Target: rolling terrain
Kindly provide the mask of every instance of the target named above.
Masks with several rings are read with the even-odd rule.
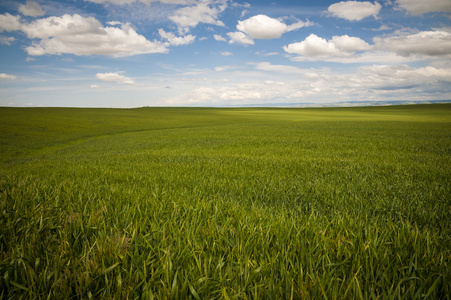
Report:
[[[85,299],[89,298],[198,299],[345,299],[450,299],[451,293],[451,104],[379,107],[329,108],[150,108],[128,109],[25,108],[0,108],[0,298]]]

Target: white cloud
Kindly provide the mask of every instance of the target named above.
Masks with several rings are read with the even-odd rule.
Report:
[[[222,54],[220,55],[225,56],[232,56],[233,54],[233,53],[226,51],[220,53]]]
[[[167,32],[162,29],[159,29],[159,33],[161,37],[168,40],[168,42],[164,44],[167,46],[176,46],[187,45],[193,43],[196,37],[192,35],[188,35],[181,37],[176,37],[173,33]]]
[[[284,65],[275,65],[268,62],[260,62],[255,65],[255,68],[259,70],[274,72],[288,74],[296,74],[301,75],[306,73],[307,71],[303,69],[294,66]]]
[[[4,79],[13,80],[17,79],[17,76],[9,74],[4,73],[0,73],[0,79]]]
[[[357,1],[341,1],[341,2],[333,4],[328,7],[328,12],[336,17],[341,18],[352,21],[358,21],[370,16],[374,16],[376,18],[382,6],[378,2],[372,3],[367,1],[363,2]]]
[[[230,37],[229,44],[237,43],[245,46],[250,45],[254,45],[253,39],[268,39],[279,38],[283,34],[290,31],[296,30],[300,28],[312,25],[314,23],[299,21],[291,25],[287,25],[277,19],[271,18],[265,15],[257,15],[242,21],[238,21],[237,29],[241,31],[226,33]]]
[[[392,79],[398,79],[402,80],[406,82],[411,82],[420,83],[428,79],[434,79],[442,81],[451,82],[451,69],[441,69],[429,66],[425,67],[417,68],[413,68],[406,65],[389,66],[387,65],[374,65],[370,66],[361,67],[362,71],[373,74],[382,78],[389,77]]]
[[[380,27],[376,29],[371,29],[374,31],[384,31],[392,29],[388,26],[386,25],[381,25]]]
[[[136,0],[84,0],[87,1],[95,3],[106,3],[108,2],[114,4],[121,5],[126,4],[130,4],[134,2],[136,2]]]
[[[177,24],[180,32],[188,32],[190,27],[196,27],[199,23],[203,23],[215,25],[220,26],[225,26],[223,22],[218,19],[220,13],[224,11],[227,5],[223,3],[218,5],[211,4],[207,2],[200,2],[195,5],[191,6],[183,7],[175,11],[173,15],[168,18]]]
[[[140,35],[132,28],[130,24],[122,24],[121,28],[111,27],[105,27],[96,19],[92,17],[86,18],[76,14],[72,16],[67,14],[60,17],[52,17],[36,20],[31,23],[22,25],[21,30],[26,33],[29,38],[37,38],[42,40],[38,43],[33,43],[33,45],[26,48],[28,54],[34,56],[38,56],[46,54],[62,54],[64,53],[78,55],[105,55],[115,57],[121,57],[147,53],[164,53],[169,52],[163,43],[148,41],[144,36]]]
[[[45,11],[41,8],[40,4],[34,1],[27,1],[25,5],[23,5],[23,4],[19,6],[19,12],[26,16],[31,16],[35,17],[37,16],[41,16],[45,14]]]
[[[300,21],[289,26],[276,19],[269,17],[265,15],[257,15],[243,21],[238,21],[237,29],[247,34],[252,38],[257,39],[268,39],[279,38],[283,34],[290,31],[296,30],[305,26],[309,26],[312,24],[309,22],[304,22]]]
[[[173,101],[191,104],[213,103],[217,103],[220,101],[229,101],[236,100],[243,101],[261,99],[263,98],[263,94],[257,89],[252,85],[233,85],[229,86],[217,88],[207,87],[203,86],[195,89],[177,98],[171,100]]]
[[[309,27],[314,25],[316,23],[308,21],[307,22],[299,21],[297,22],[287,26],[287,32],[293,31],[304,27]]]
[[[217,72],[222,72],[224,71],[236,69],[236,66],[225,66],[221,67],[216,67],[213,69]]]
[[[258,51],[254,54],[267,57],[270,56],[280,55],[280,53],[276,52],[267,52],[269,53],[262,51]]]
[[[329,62],[348,64],[357,63],[375,63],[392,64],[407,63],[417,61],[424,60],[424,58],[419,56],[415,56],[405,57],[397,55],[396,53],[384,51],[370,51],[347,56],[341,56],[319,57],[312,57],[302,56],[292,57],[291,60],[300,62],[311,61],[320,61],[318,60]]]
[[[109,73],[98,73],[96,74],[96,78],[100,80],[110,82],[114,82],[131,85],[136,85],[136,83],[130,78],[119,74],[119,72],[111,72]]]
[[[373,66],[360,67],[361,83],[359,84],[368,89],[372,89],[382,91],[410,90],[414,92],[425,92],[425,90],[439,91],[443,91],[443,87],[448,85],[451,81],[451,69],[440,69],[429,66],[420,68],[412,68],[406,65],[396,65],[392,66],[384,65],[373,65]]]
[[[118,21],[110,21],[108,22],[105,23],[112,26],[118,25],[121,25],[122,23]]]
[[[304,41],[287,45],[282,48],[290,54],[296,54],[308,57],[323,58],[336,56],[340,57],[347,56],[352,56],[357,51],[362,51],[370,49],[370,45],[364,41],[357,37],[349,37],[348,35],[338,36],[334,36],[331,40],[327,41],[327,40],[317,36],[314,34],[310,34]]]
[[[106,3],[108,2],[113,4],[120,5],[129,4],[137,2],[141,2],[145,4],[149,4],[152,2],[159,2],[167,4],[186,4],[189,2],[186,0],[84,0],[87,1],[97,3]]]
[[[415,99],[419,97],[432,99],[440,94],[444,95],[443,90],[451,81],[451,69],[441,69],[432,67],[412,68],[406,65],[374,65],[361,67],[354,72],[342,73],[313,69],[306,73],[302,80],[297,81],[300,88],[291,90],[293,94],[288,94],[287,98],[300,99],[306,99],[310,100],[315,97],[319,99],[325,99],[330,103],[332,98],[336,101],[353,100],[360,100],[364,98],[367,100],[380,100],[385,98],[393,100],[404,99]],[[284,81],[293,86],[293,81],[290,82]]]
[[[158,1],[162,3],[169,4],[187,4],[191,2],[187,0],[140,0],[145,3],[156,2]]]
[[[0,32],[7,31],[16,31],[21,29],[21,27],[20,16],[13,16],[8,13],[1,15],[0,16]]]
[[[300,55],[291,59],[295,61],[312,61],[319,60],[342,63],[403,63],[429,59],[432,57],[451,57],[451,33],[444,30],[438,30],[436,31],[424,31],[413,34],[409,34],[380,37],[373,38],[374,44],[370,45],[358,37],[350,37],[346,35],[340,36],[334,36],[330,41],[312,34],[303,41],[282,47],[287,53]]]
[[[245,2],[242,4],[234,2],[233,3],[232,1],[231,6],[236,7],[242,7],[249,8],[252,6],[249,3]]]
[[[403,56],[416,55],[414,54],[433,56],[440,56],[451,55],[451,33],[449,32],[439,30],[437,31],[423,31],[415,34],[405,35],[401,35],[390,37],[381,38],[377,37],[373,39],[376,46],[380,49],[392,51]]]
[[[262,99],[263,95],[261,91],[251,86],[245,87],[247,86],[239,86],[235,87],[228,87],[222,88],[218,91],[219,93],[219,97],[220,99],[225,101],[234,100],[249,100]]]
[[[54,16],[36,20],[28,24],[23,24],[22,28],[21,30],[26,33],[29,38],[35,38],[44,39],[53,37],[55,38],[59,38],[65,35],[72,37],[78,35],[94,34],[99,36],[106,33],[100,22],[96,19],[92,17],[85,18],[77,14],[73,15],[66,14],[61,17],[56,17]]]
[[[10,44],[17,40],[13,37],[8,37],[0,36],[0,44],[7,45],[9,46]]]
[[[199,87],[189,92],[174,99],[170,99],[169,102],[172,102],[178,104],[181,102],[184,104],[189,103],[187,104],[192,104],[210,102],[216,102],[218,98],[215,98],[216,92],[217,91],[213,88],[207,87]]]
[[[219,35],[215,34],[213,36],[216,41],[225,41],[227,40],[223,37]]]
[[[254,45],[254,41],[248,36],[242,32],[230,32],[226,34],[230,37],[230,39],[229,43],[231,44],[235,43],[240,44],[245,46],[250,45]]]
[[[265,62],[258,62],[253,64],[220,66],[212,70],[207,68],[202,75],[186,77],[183,73],[176,77],[160,78],[159,86],[167,86],[166,79],[171,81],[171,89],[164,89],[161,105],[235,105],[275,103],[326,103],[342,101],[380,100],[413,99],[449,99],[449,85],[451,81],[451,67],[434,67],[414,68],[403,65],[376,65],[346,69],[335,70],[328,68],[306,68]],[[147,82],[143,90],[147,91]],[[119,72],[118,75],[127,75]]]
[[[265,80],[264,83],[267,85],[285,86],[285,83],[284,82],[276,81],[269,80]]]
[[[349,37],[348,35],[345,35],[341,36],[333,36],[331,41],[335,44],[336,47],[346,52],[351,52],[367,50],[371,48],[370,45],[361,39],[357,37]]]
[[[100,86],[95,84],[94,84],[89,86],[91,87],[89,88],[96,89],[100,88]]]
[[[451,12],[451,1],[447,0],[396,0],[396,4],[401,8],[407,10],[410,14],[414,15],[418,15],[430,12]]]

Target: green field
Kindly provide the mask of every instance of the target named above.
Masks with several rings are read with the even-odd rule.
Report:
[[[186,299],[451,299],[451,104],[384,107],[298,109],[260,108],[157,108],[119,109],[31,108],[0,108],[0,298],[5,299]]]

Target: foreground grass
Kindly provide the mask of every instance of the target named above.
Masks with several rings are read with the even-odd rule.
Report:
[[[449,299],[451,295],[451,220],[451,105],[329,109],[210,109],[162,108],[123,110],[99,109],[0,109],[0,290],[0,298],[104,298],[211,299],[215,298],[330,299]]]

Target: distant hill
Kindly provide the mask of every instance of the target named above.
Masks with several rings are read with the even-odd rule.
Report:
[[[424,104],[450,103],[451,103],[451,100],[412,100],[397,100],[395,101],[348,101],[344,102],[324,103],[268,103],[254,104],[238,105],[228,106],[231,107],[344,107],[367,106],[382,106],[401,105]]]

